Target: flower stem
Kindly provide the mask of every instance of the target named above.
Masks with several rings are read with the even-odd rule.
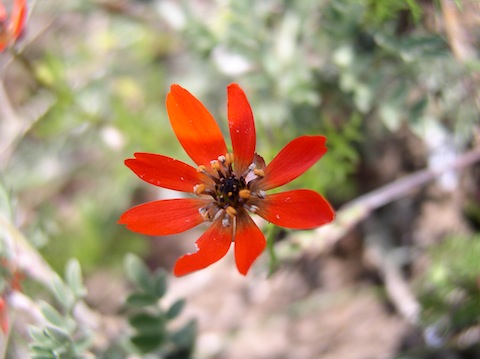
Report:
[[[276,255],[274,246],[275,242],[275,238],[277,231],[277,227],[271,223],[270,222],[267,226],[266,243],[267,249],[270,259],[269,264],[269,268],[268,277],[269,277],[275,272],[278,267],[278,259]]]

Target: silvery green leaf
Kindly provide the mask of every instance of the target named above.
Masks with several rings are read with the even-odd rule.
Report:
[[[31,354],[30,358],[33,359],[55,359],[55,357],[53,353],[33,353],[35,354]]]
[[[167,280],[165,271],[162,269],[157,269],[154,274],[155,286],[155,293],[158,298],[160,298],[164,296],[166,292],[167,286]]]
[[[125,266],[128,278],[134,283],[142,290],[147,293],[155,294],[155,285],[152,279],[150,272],[146,266],[141,259],[137,256],[133,254],[127,254],[125,261]]]
[[[41,302],[40,304],[40,308],[42,313],[47,320],[52,324],[58,327],[62,328],[66,328],[66,323],[64,319],[60,313],[49,304],[45,302]]]
[[[32,339],[37,342],[42,342],[45,338],[44,334],[42,330],[36,327],[31,326],[28,328],[28,332]]]
[[[184,326],[177,331],[170,335],[170,339],[179,347],[187,348],[193,346],[196,337],[197,331],[197,325],[195,320],[191,320]]]
[[[75,352],[80,353],[82,353],[88,350],[92,344],[93,340],[93,333],[89,332],[85,333],[82,337],[78,338],[75,339],[74,348],[75,346]]]
[[[59,277],[55,277],[52,283],[52,290],[55,296],[65,309],[70,310],[74,304],[75,300],[74,295],[69,287],[67,287]]]
[[[72,290],[74,294],[77,298],[83,298],[87,293],[85,286],[84,288],[80,263],[75,259],[70,259],[67,264],[65,274],[66,281],[69,286]]]
[[[65,345],[65,344],[70,345],[73,343],[72,338],[71,340],[69,333],[64,330],[58,327],[51,326],[47,326],[44,330],[45,335],[50,338],[57,342],[57,343]]]
[[[30,351],[36,354],[41,355],[48,355],[52,356],[52,350],[57,346],[47,346],[43,343],[32,343],[34,344],[30,344],[29,347]],[[46,337],[43,339],[47,339]]]

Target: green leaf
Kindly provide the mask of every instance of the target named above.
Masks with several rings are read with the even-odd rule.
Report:
[[[68,344],[66,345],[71,345],[73,342],[68,333],[64,330],[58,327],[48,326],[44,329],[44,332],[47,337],[52,339],[58,343],[63,345]]]
[[[160,298],[164,296],[166,292],[167,286],[167,280],[165,271],[162,269],[157,269],[154,274],[155,286],[155,293],[158,298]]]
[[[10,197],[3,183],[3,181],[0,181],[0,214],[4,215],[6,219],[11,220],[12,216],[12,210],[10,202]]]
[[[37,344],[33,344],[29,345],[29,347],[30,351],[36,355],[43,355],[53,357],[52,348],[48,348],[40,344],[36,343]]]
[[[52,353],[35,353],[30,356],[31,359],[55,359],[55,355]]]
[[[277,232],[276,226],[271,223],[270,223],[266,226],[268,227],[266,235],[266,243],[267,249],[269,256],[269,274],[267,275],[271,276],[278,268],[278,259],[275,250],[275,236]]]
[[[43,336],[42,340],[35,343],[31,343],[29,346],[30,350],[35,350],[39,353],[51,353],[54,348],[58,347],[58,343],[56,341],[49,337],[42,331]]]
[[[146,334],[161,334],[162,338],[165,330],[165,317],[157,315],[153,315],[146,313],[140,313],[136,314],[129,318],[129,322],[131,326],[135,328],[138,332]]]
[[[185,301],[184,299],[180,299],[175,302],[172,305],[168,310],[166,314],[167,319],[172,319],[176,317],[180,314],[183,309],[185,305]]]
[[[157,304],[158,298],[148,293],[134,293],[130,295],[129,295],[125,302],[129,305],[137,307],[143,307]]]
[[[128,278],[141,289],[145,292],[155,295],[156,291],[155,288],[155,284],[148,269],[141,259],[137,256],[133,254],[127,254],[125,261],[125,265]]]
[[[177,331],[170,335],[170,340],[173,342],[179,347],[184,348],[189,348],[193,346],[197,333],[197,324],[195,320],[191,320],[183,327]]]
[[[91,347],[93,340],[93,333],[89,332],[78,338],[75,338],[74,346],[76,354],[77,353],[81,353],[85,352]]]
[[[153,351],[159,347],[163,342],[163,337],[155,335],[148,335],[140,334],[142,335],[137,335],[133,337],[130,339],[131,343],[144,353],[147,353]]]
[[[417,101],[413,104],[410,110],[410,117],[411,121],[416,122],[420,121],[419,120],[423,115],[427,107],[428,103],[428,97],[424,96]]]
[[[77,298],[83,298],[87,293],[87,291],[83,284],[83,280],[80,263],[75,259],[70,259],[66,265],[65,276],[66,281],[69,286]]]
[[[65,321],[61,314],[49,304],[45,302],[41,302],[40,305],[40,309],[42,313],[47,320],[47,321],[56,326],[60,328],[67,328],[66,322]]]
[[[56,298],[64,308],[70,311],[73,306],[75,302],[74,294],[69,287],[67,287],[59,277],[55,277],[52,283],[52,290]]]
[[[54,355],[56,359],[76,359],[77,356],[76,355],[73,351],[73,350],[74,349],[70,348],[61,347],[53,351]]]
[[[41,343],[45,338],[45,336],[42,330],[36,327],[31,326],[28,330],[29,334],[34,341],[39,342]]]

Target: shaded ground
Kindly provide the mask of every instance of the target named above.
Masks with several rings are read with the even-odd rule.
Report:
[[[322,280],[325,284],[312,289],[301,270],[293,267],[282,269],[268,280],[255,273],[246,281],[235,273],[231,258],[206,271],[174,281],[170,295],[185,295],[189,301],[189,307],[184,315],[197,317],[202,329],[198,344],[199,358],[295,358],[299,359],[328,358],[383,358],[395,353],[408,326],[385,305],[380,290],[366,283],[341,283],[350,273],[340,273],[344,267],[334,259],[326,259],[329,263],[323,265]]]

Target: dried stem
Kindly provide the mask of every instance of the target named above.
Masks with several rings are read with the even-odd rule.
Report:
[[[302,235],[299,244],[310,249],[321,251],[329,249],[357,224],[366,218],[375,210],[406,195],[411,191],[428,183],[443,174],[449,171],[462,169],[480,161],[480,147],[458,156],[454,161],[445,164],[441,167],[424,169],[416,172],[394,181],[384,186],[359,197],[346,204],[337,211],[336,219],[333,223],[320,228],[314,231],[308,236]],[[296,241],[297,235],[292,233],[291,238]],[[316,240],[319,238],[323,239],[320,241]]]

